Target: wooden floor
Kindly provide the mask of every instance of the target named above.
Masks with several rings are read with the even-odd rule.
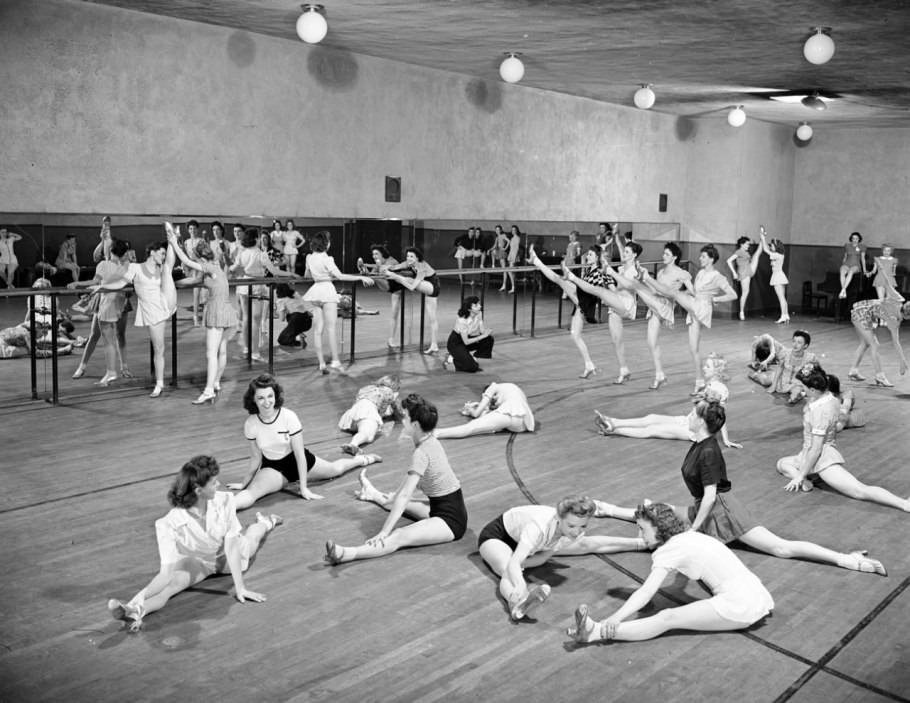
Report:
[[[476,533],[503,510],[526,502],[553,503],[567,494],[585,493],[630,506],[645,498],[683,503],[689,499],[678,471],[687,446],[684,442],[599,437],[591,424],[593,407],[613,415],[687,412],[692,378],[683,323],[661,337],[670,383],[656,393],[647,389],[652,373],[641,321],[626,325],[626,344],[633,376],[623,387],[610,384],[617,368],[606,327],[589,328],[586,337],[603,375],[580,381],[581,361],[566,333],[550,331],[534,339],[511,336],[510,298],[495,292],[485,309],[499,332],[494,357],[477,376],[443,371],[438,359],[417,354],[375,354],[352,365],[347,376],[318,376],[311,365],[287,364],[279,370],[289,406],[302,417],[306,445],[323,457],[338,458],[342,436],[334,425],[360,385],[390,370],[401,373],[403,390],[420,392],[438,404],[443,424],[459,422],[458,408],[492,380],[516,381],[525,389],[540,423],[536,433],[445,441],[449,457],[463,484],[470,515],[469,533],[458,543],[402,552],[386,558],[331,568],[322,563],[323,542],[356,543],[376,533],[386,515],[375,506],[353,500],[356,472],[316,488],[326,500],[308,503],[288,494],[271,495],[256,508],[282,514],[287,522],[270,536],[247,575],[248,586],[269,596],[265,604],[239,604],[229,596],[230,577],[212,578],[149,617],[142,632],[131,636],[107,616],[106,598],[130,598],[158,567],[153,521],[165,513],[170,476],[194,453],[212,453],[222,465],[223,480],[238,480],[246,463],[241,395],[252,373],[236,364],[215,407],[190,405],[199,388],[185,382],[156,401],[146,397],[147,389],[128,387],[91,395],[65,394],[62,406],[18,401],[0,409],[4,426],[0,542],[0,701],[531,701],[910,701],[910,584],[909,515],[821,490],[790,495],[774,469],[776,459],[801,448],[801,410],[762,392],[743,375],[753,334],[807,328],[828,369],[845,377],[856,339],[848,326],[795,316],[790,328],[776,328],[770,319],[720,320],[705,335],[703,350],[724,352],[730,363],[729,430],[745,449],[725,451],[735,492],[775,532],[845,550],[865,548],[889,567],[889,578],[736,550],[775,596],[774,615],[746,633],[676,633],[648,642],[574,648],[564,633],[577,603],[588,602],[597,616],[607,616],[648,574],[651,558],[644,553],[558,559],[528,575],[553,585],[553,595],[533,620],[511,625],[492,576],[477,557]],[[857,476],[910,495],[909,378],[897,378],[894,351],[884,345],[885,364],[898,388],[882,389],[854,384],[870,425],[840,434],[839,447]],[[396,427],[373,445],[385,461],[369,470],[378,487],[394,488],[413,449]],[[701,586],[678,577],[654,602],[658,609],[705,595]],[[633,536],[634,524],[600,519],[590,532]],[[14,379],[9,362],[2,362],[4,387]],[[441,316],[445,338],[452,310]],[[247,524],[255,510],[240,514]]]

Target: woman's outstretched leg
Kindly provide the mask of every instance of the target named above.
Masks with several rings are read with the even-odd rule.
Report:
[[[177,293],[175,284],[173,278],[173,269],[175,265],[176,255],[172,245],[168,244],[164,262],[163,262],[161,274],[161,291],[164,299],[166,310],[171,314],[175,313],[177,306]]]
[[[329,461],[320,457],[316,457],[315,463],[308,473],[308,478],[312,480],[325,480],[335,478],[357,468],[363,468],[374,463],[382,462],[382,458],[376,454],[362,454],[352,457],[346,457],[333,461]]]
[[[510,429],[513,425],[513,419],[521,423],[520,419],[514,418],[498,413],[487,413],[462,425],[445,428],[439,428],[435,430],[436,437],[440,439],[463,438],[475,435],[492,433]]]
[[[845,468],[841,465],[832,465],[817,474],[822,481],[836,490],[850,498],[878,503],[910,513],[910,499],[900,497],[884,488],[877,486],[870,486],[860,481]]]
[[[731,631],[748,628],[748,624],[729,620],[719,615],[710,600],[701,600],[678,607],[663,610],[652,616],[619,623],[611,639],[619,641],[642,641],[655,638],[670,630],[719,631]],[[574,637],[580,642],[592,642],[604,640],[602,622],[595,621],[588,616],[587,606],[580,606],[576,613],[576,624]]]
[[[445,521],[438,517],[434,517],[420,520],[412,524],[396,528],[384,539],[372,539],[361,545],[354,547],[346,547],[329,542],[326,546],[333,563],[342,563],[362,559],[378,558],[395,552],[403,548],[445,543],[454,541],[455,536]]]
[[[658,387],[666,378],[662,365],[661,350],[659,344],[659,337],[661,322],[659,316],[652,310],[652,316],[648,319],[647,336],[647,341],[652,357],[653,363],[655,370],[655,380],[652,387]]]
[[[620,315],[611,312],[608,317],[608,326],[619,366],[619,375],[615,383],[622,383],[629,375],[629,370],[626,363],[625,350],[623,334],[623,322]]]
[[[751,529],[739,538],[741,542],[755,549],[778,558],[789,559],[796,558],[831,564],[843,568],[871,573],[886,575],[884,568],[877,560],[866,557],[864,552],[841,553],[808,541],[788,540],[781,538],[764,527],[760,526]]]

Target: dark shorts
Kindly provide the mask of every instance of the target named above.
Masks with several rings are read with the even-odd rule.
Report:
[[[438,297],[440,293],[440,284],[438,276],[434,273],[433,275],[424,279],[424,280],[432,285],[432,292],[425,295],[428,297]]]
[[[506,530],[503,519],[503,515],[501,515],[487,524],[482,530],[478,538],[478,548],[486,541],[495,539],[504,543],[514,552],[518,544],[509,534]]]
[[[293,452],[280,459],[269,459],[263,456],[261,464],[262,468],[269,467],[281,473],[290,484],[299,480],[299,475],[297,463],[295,456]],[[308,473],[313,467],[317,458],[306,447],[304,450]]]
[[[429,497],[430,517],[437,517],[443,520],[453,533],[455,541],[460,540],[466,532],[468,516],[461,488],[447,495],[436,497]]]
[[[597,311],[599,298],[577,288],[576,293],[578,301],[578,306],[585,320],[591,324],[597,324],[599,321],[597,317]]]

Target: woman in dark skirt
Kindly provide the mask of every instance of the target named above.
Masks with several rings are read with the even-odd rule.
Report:
[[[888,575],[880,561],[866,557],[866,551],[842,553],[805,541],[785,540],[761,525],[731,491],[732,485],[727,477],[725,462],[716,436],[725,422],[725,412],[721,403],[703,400],[696,403],[688,418],[689,428],[694,442],[685,459],[682,468],[683,479],[695,502],[687,511],[680,511],[680,517],[689,520],[692,529],[712,536],[726,544],[737,540],[754,549],[781,558],[799,558],[828,563],[851,570]]]
[[[443,365],[453,364],[456,370],[472,373],[482,370],[475,359],[480,358],[487,359],[492,358],[492,351],[494,343],[492,332],[484,325],[481,302],[477,296],[470,296],[465,298],[458,312],[454,328],[447,341],[448,356]]]

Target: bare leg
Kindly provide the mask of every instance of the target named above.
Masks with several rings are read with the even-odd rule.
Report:
[[[696,389],[704,386],[705,382],[702,376],[702,364],[700,356],[700,347],[701,325],[698,320],[693,317],[688,330],[689,347],[695,371],[696,385]]]
[[[400,291],[390,294],[390,312],[389,335],[388,341],[390,346],[399,346],[395,341],[399,333],[400,315],[400,311],[402,295]]]
[[[314,349],[320,369],[324,369],[326,365],[324,356],[322,339],[325,322],[323,307],[316,304],[312,309],[313,321],[313,335]]]
[[[263,467],[258,470],[247,487],[235,494],[235,505],[237,510],[243,510],[253,505],[258,499],[281,490],[287,485],[287,481],[281,473],[270,467]]]
[[[445,543],[454,541],[455,537],[451,530],[445,521],[438,517],[428,518],[394,529],[386,538],[375,543],[365,543],[356,547],[342,547],[338,545],[334,546],[335,553],[339,556],[338,561],[345,562],[361,559],[378,558],[395,552],[403,548]]]
[[[147,327],[153,350],[153,356],[156,382],[156,386],[164,387],[165,363],[165,327],[166,323],[163,321]]]
[[[745,315],[745,310],[748,296],[749,296],[751,281],[751,277],[740,277],[741,292],[740,301],[740,319],[744,319]]]
[[[608,317],[608,325],[614,346],[617,359],[619,366],[619,376],[615,383],[622,383],[629,374],[629,370],[626,364],[625,351],[623,335],[623,321],[619,314],[611,313]]]
[[[89,335],[78,366],[73,376],[75,378],[81,377],[84,373],[86,367],[101,337],[101,328],[98,320],[97,315],[93,315],[91,321],[90,330]]]
[[[323,323],[328,343],[331,360],[332,367],[342,366],[339,357],[336,329],[337,325],[337,303],[328,302],[323,304],[322,311]]]
[[[584,327],[584,317],[579,307],[572,317],[570,325],[570,336],[578,349],[584,361],[584,369],[583,376],[585,377],[596,370],[596,367],[590,356],[587,346],[582,336],[582,332]]]
[[[367,419],[363,419],[358,422],[356,431],[349,443],[356,447],[360,447],[372,443],[375,439],[380,427],[374,420]]]
[[[221,381],[227,362],[227,345],[237,331],[233,328],[222,330],[222,336],[220,340],[218,351],[218,362],[217,369],[214,381],[214,388],[216,391],[220,390]]]
[[[370,482],[364,469],[359,476],[360,488],[355,494],[356,499],[366,502],[372,502],[386,511],[390,510],[394,494],[391,492],[381,492]],[[405,509],[404,514],[411,519],[416,520],[423,520],[429,518],[429,508],[428,504],[422,502],[411,500],[407,505]]]
[[[674,608],[665,609],[652,616],[623,622],[618,625],[612,639],[622,641],[642,641],[655,638],[670,630],[719,631],[732,631],[748,628],[750,624],[729,620],[719,615],[710,600],[701,600]],[[602,624],[587,616],[587,606],[582,606],[576,611],[577,631],[576,639],[581,642],[601,641]]]
[[[789,321],[789,316],[788,305],[785,292],[786,288],[784,284],[775,284],[774,289],[778,299],[781,311],[781,315],[779,321]]]
[[[173,278],[173,269],[175,264],[176,256],[173,246],[169,244],[166,253],[165,260],[162,266],[161,277],[161,290],[164,300],[166,309],[172,314],[176,311],[177,303],[177,293],[175,284]]]
[[[647,336],[647,341],[652,357],[653,362],[655,369],[655,385],[659,385],[666,377],[663,370],[661,356],[661,350],[659,344],[659,335],[661,323],[660,318],[652,312],[652,316],[648,319]]]
[[[739,538],[741,542],[755,549],[778,558],[789,559],[795,558],[804,559],[835,565],[846,569],[880,573],[885,570],[877,560],[865,559],[862,552],[844,553],[838,552],[807,541],[786,540],[778,536],[763,526],[759,526],[751,529]],[[873,567],[876,565],[881,568],[881,572]]]
[[[900,497],[882,487],[866,485],[860,481],[841,465],[832,465],[817,474],[822,481],[836,490],[853,499],[874,502],[905,511],[910,513],[910,499]]]
[[[325,480],[335,478],[342,475],[347,472],[357,468],[362,468],[374,463],[381,461],[381,457],[374,454],[363,454],[353,457],[346,457],[334,461],[330,461],[317,457],[314,465],[307,475],[309,480]]]
[[[425,290],[418,291],[425,294],[425,306],[430,334],[430,342],[429,349],[434,350],[438,350],[438,330],[437,307],[438,299],[427,295]],[[427,284],[430,289],[432,287]]]
[[[223,329],[210,327],[206,329],[206,356],[207,366],[206,385],[204,391],[205,394],[214,394],[215,382],[219,375],[219,367]]]
[[[509,430],[515,432],[524,431],[524,426],[521,419],[508,416],[498,413],[488,413],[462,425],[445,428],[439,428],[435,430],[436,437],[440,439],[465,438],[473,435],[494,433],[504,430]],[[520,429],[512,429],[516,427]]]

